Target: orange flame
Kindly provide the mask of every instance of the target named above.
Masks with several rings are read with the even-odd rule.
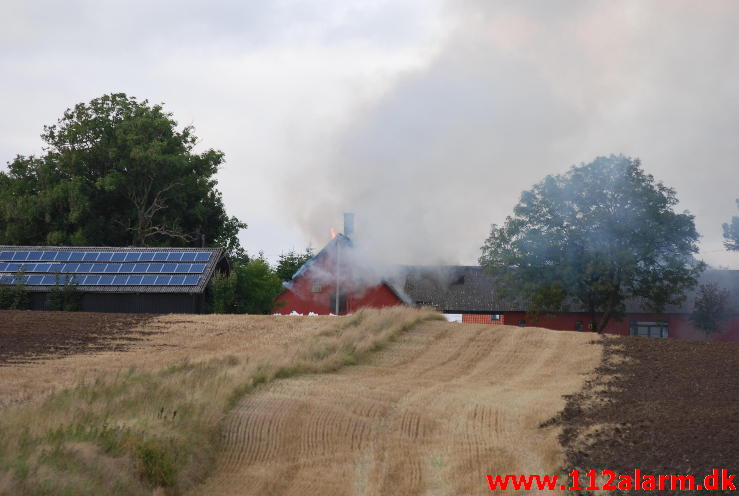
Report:
[[[330,230],[331,238],[333,239],[335,238],[337,234],[334,228],[331,228]]]

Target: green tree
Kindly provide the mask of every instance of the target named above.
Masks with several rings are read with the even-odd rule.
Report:
[[[722,331],[722,324],[729,315],[728,309],[730,292],[728,290],[720,288],[715,282],[710,282],[699,286],[694,304],[694,309],[690,317],[691,321],[695,327],[703,331],[707,337],[713,333],[717,333]]]
[[[23,271],[13,275],[11,280],[6,276],[0,284],[0,310],[21,310],[30,308],[30,297],[23,283]]]
[[[18,156],[8,164],[8,172],[0,173],[0,243],[19,244],[138,246],[188,246],[204,235],[208,243],[227,247],[231,254],[240,249],[237,234],[247,225],[226,214],[220,192],[216,188],[215,175],[224,160],[223,152],[211,149],[198,153],[194,151],[197,140],[190,125],[178,131],[176,121],[160,106],[119,93],[104,96],[68,109],[56,124],[44,127],[45,153],[40,157]]]
[[[661,313],[667,304],[677,304],[683,301],[685,291],[695,285],[704,264],[695,260],[698,236],[692,215],[673,211],[678,201],[674,190],[665,186],[643,171],[639,160],[621,156],[599,157],[589,164],[571,168],[566,174],[547,177],[528,191],[523,192],[513,214],[500,226],[494,225],[482,249],[480,264],[495,275],[503,293],[520,295],[533,313],[565,311],[573,304],[588,311],[596,331],[601,332],[610,319],[621,319],[625,312],[625,301],[630,297],[640,298],[646,310]]]
[[[309,260],[313,257],[314,253],[312,248],[308,246],[302,254],[292,250],[289,251],[280,255],[278,261],[275,271],[278,277],[283,281],[289,281],[296,272]]]
[[[271,314],[274,308],[275,300],[282,290],[282,282],[261,254],[257,258],[253,258],[245,263],[235,262],[232,266],[230,274],[216,276],[211,283],[209,292],[211,296],[211,312],[219,313]]]
[[[733,216],[731,220],[731,224],[725,223],[723,225],[723,235],[725,239],[724,244],[728,251],[729,250],[735,251],[739,250],[739,216]],[[737,208],[739,208],[739,199],[736,200]]]

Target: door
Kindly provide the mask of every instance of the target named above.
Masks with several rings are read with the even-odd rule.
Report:
[[[338,314],[345,314],[347,310],[347,306],[346,297],[344,294],[339,294],[339,309]],[[329,296],[330,297],[329,302],[329,313],[337,314],[336,309],[336,293],[332,292]]]

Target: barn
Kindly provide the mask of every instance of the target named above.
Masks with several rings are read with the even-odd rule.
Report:
[[[424,305],[431,306],[447,314],[456,315],[461,322],[501,325],[535,326],[558,330],[586,331],[591,317],[583,309],[572,306],[571,311],[541,316],[534,320],[526,313],[527,302],[519,298],[503,297],[496,290],[493,278],[478,266],[444,266],[438,267],[414,266],[404,267],[395,285],[411,299],[414,305]],[[631,299],[626,301],[626,315],[622,321],[611,320],[604,331],[611,334],[651,337],[673,337],[689,339],[704,339],[703,333],[691,324],[689,317],[694,307],[695,293],[691,291],[681,305],[668,305],[662,314],[649,313],[643,309],[641,300]],[[739,270],[707,270],[701,276],[699,284],[712,282],[730,292],[729,305],[731,314],[725,323],[723,332],[715,335],[711,339],[730,341],[739,341]]]
[[[361,308],[379,308],[404,304],[412,305],[412,301],[400,292],[390,282],[380,279],[373,280],[360,265],[355,263],[352,240],[344,234],[337,234],[326,247],[304,264],[285,285],[284,289],[277,299],[275,307],[277,313],[286,314],[292,313],[325,315],[332,314],[339,315],[353,312]]]
[[[416,306],[430,306],[463,322],[499,325],[537,326],[557,330],[589,331],[590,317],[585,311],[574,306],[567,312],[540,316],[534,320],[527,313],[527,302],[519,298],[501,296],[496,289],[493,278],[478,266],[398,266],[382,272],[386,278],[372,277],[372,270],[365,267],[352,250],[352,240],[340,233],[318,254],[301,268],[287,285],[277,301],[277,312],[285,314],[295,312],[302,314],[339,314],[350,313],[364,307],[382,307],[402,304]],[[622,321],[611,320],[604,332],[620,335],[633,335],[651,337],[674,337],[690,339],[701,339],[705,336],[691,324],[689,317],[694,307],[695,293],[689,293],[681,306],[668,306],[663,314],[655,314],[644,311],[640,301],[634,299],[626,302],[626,315]],[[721,287],[729,290],[731,315],[726,322],[724,332],[714,335],[711,339],[739,341],[739,270],[708,270],[702,274],[700,283],[715,282]]]
[[[22,285],[30,297],[30,308],[36,310],[50,309],[49,295],[63,287],[72,287],[79,297],[80,310],[98,312],[146,313],[202,313],[205,309],[205,292],[209,282],[215,273],[228,271],[228,263],[222,248],[62,247],[41,246],[0,246],[0,285]]]

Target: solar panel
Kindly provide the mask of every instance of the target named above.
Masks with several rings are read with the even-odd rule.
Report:
[[[114,253],[110,252],[101,252],[98,257],[97,260],[99,262],[106,262],[110,261]]]
[[[25,251],[18,251],[13,254],[13,256],[12,260],[15,261],[25,261],[29,254],[29,252]]]
[[[0,251],[0,284],[23,284],[37,286],[50,286],[73,283],[85,286],[193,286],[198,285],[212,254],[211,252],[183,251],[89,251],[54,250],[9,250]]]
[[[153,261],[154,257],[154,253],[152,252],[142,252],[139,261],[144,262],[146,262]]]
[[[156,252],[154,255],[153,261],[162,262],[167,260],[168,253],[164,252]]]

